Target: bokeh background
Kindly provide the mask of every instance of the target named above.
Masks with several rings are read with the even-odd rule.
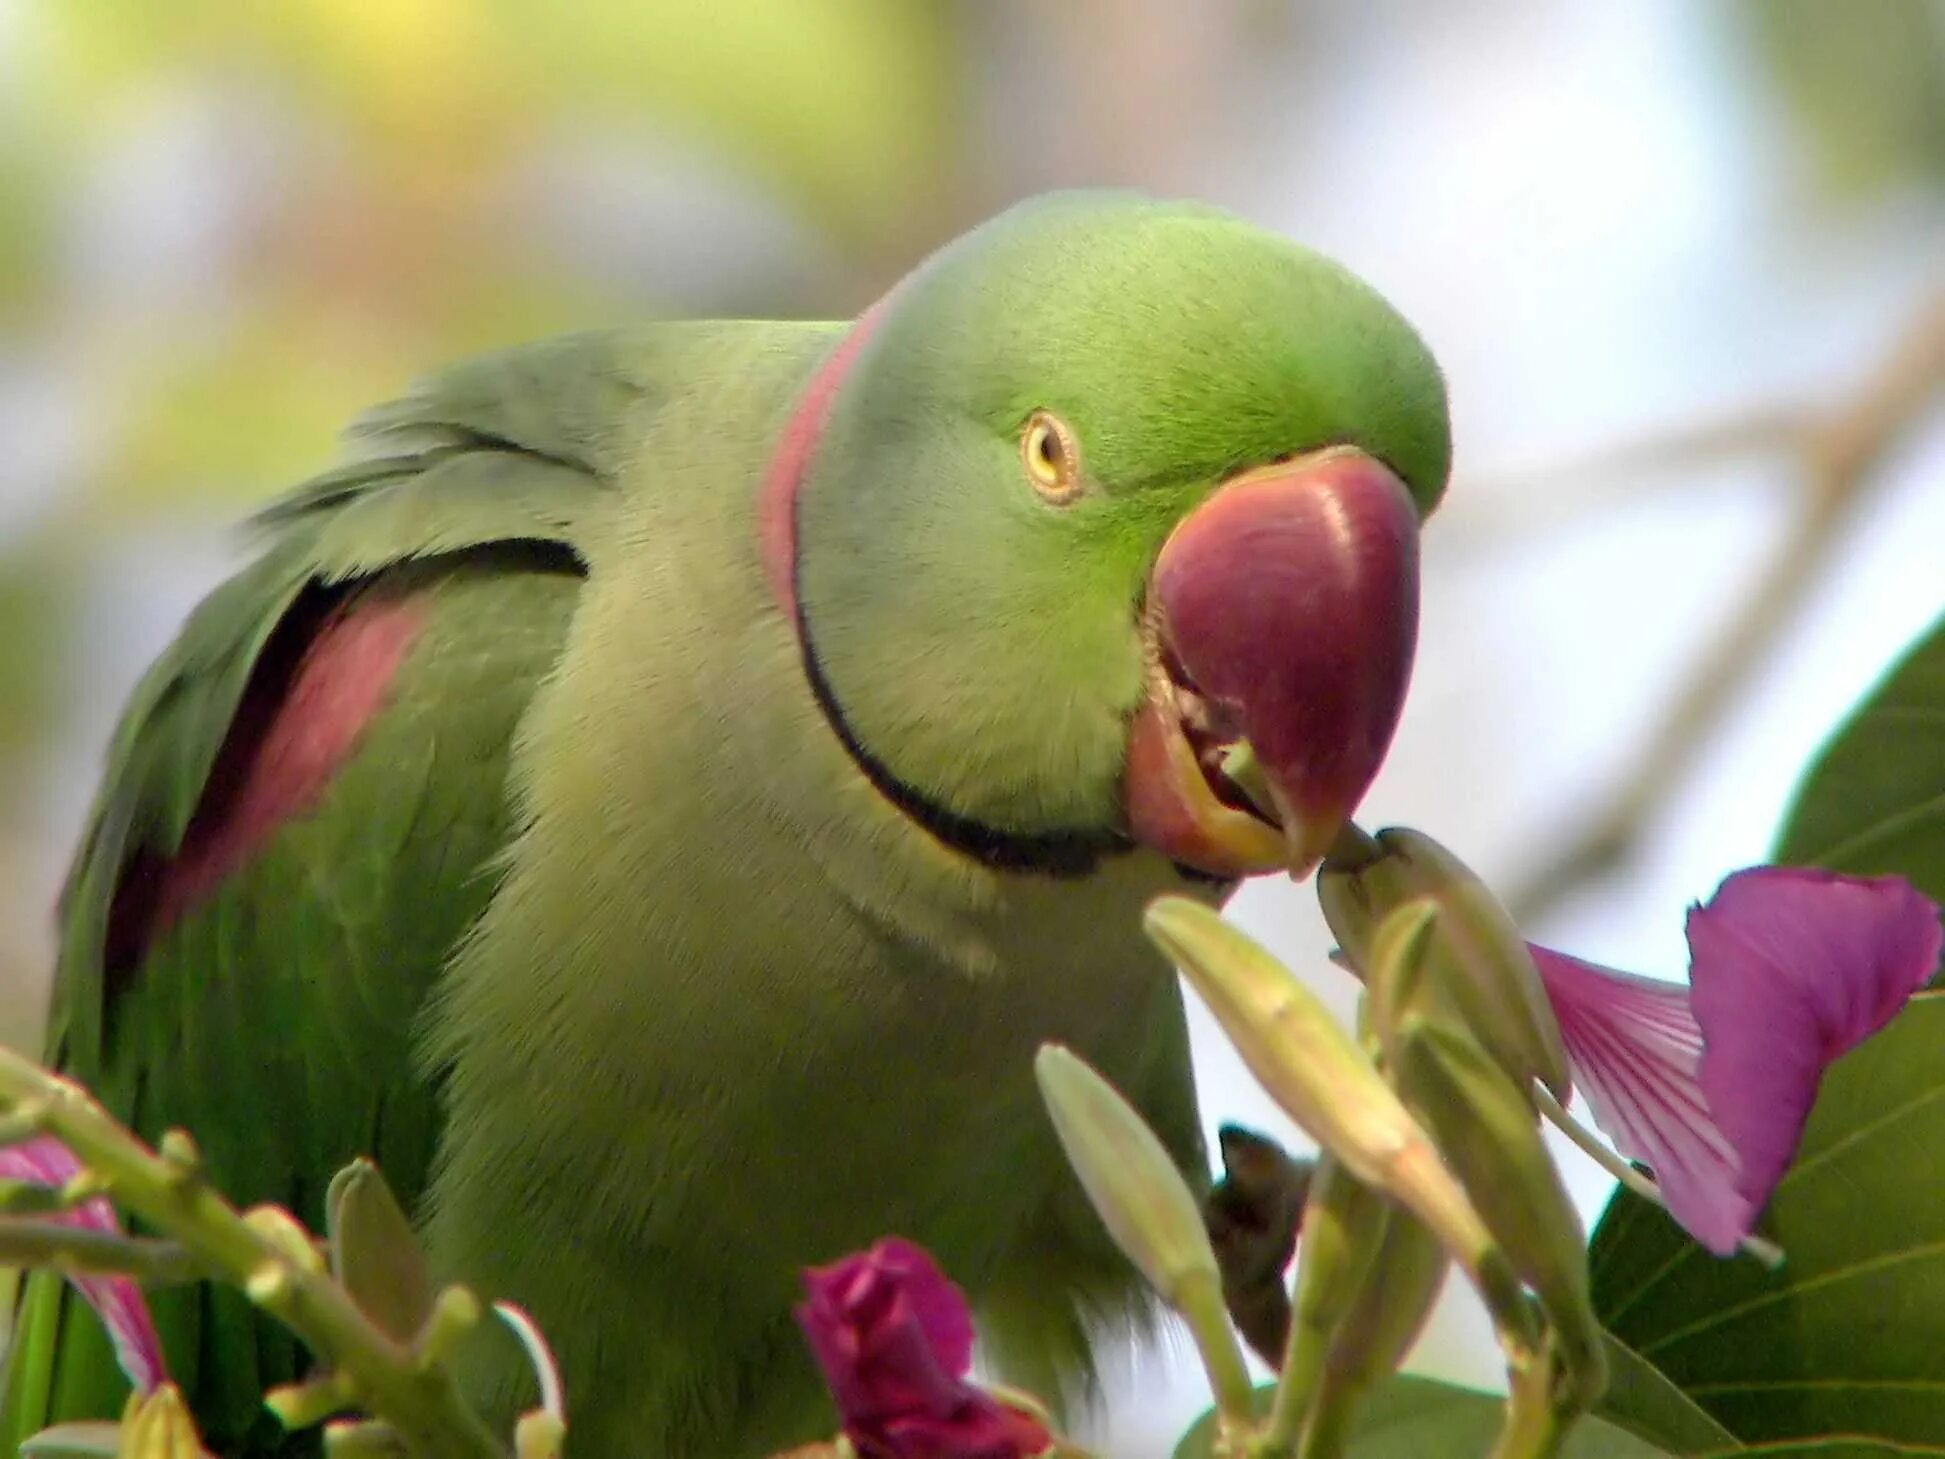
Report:
[[[1366,819],[1427,827],[1505,887],[1530,887],[1606,815],[1695,676],[1725,688],[1720,713],[1662,739],[1630,856],[1535,906],[1533,934],[1586,955],[1680,977],[1682,905],[1762,853],[1801,765],[1846,706],[1945,604],[1945,442],[1936,395],[1945,235],[1945,6],[1930,0],[1335,0],[583,0],[562,6],[499,0],[0,0],[0,1038],[35,1045],[51,945],[50,909],[120,699],[190,606],[240,554],[239,515],[325,460],[342,421],[437,363],[487,345],[590,324],[663,315],[850,315],[933,246],[1016,197],[1054,186],[1114,184],[1211,199],[1343,258],[1416,321],[1449,371],[1459,463],[1451,499],[1429,534],[1421,662],[1405,724]],[[1160,1455],[1206,1397],[1180,1343],[1125,1357],[1091,1435],[1117,1456]],[[1350,1009],[1307,889],[1262,883],[1243,892],[1234,913]],[[1490,1333],[1460,1292],[1444,1306],[1413,1361],[1427,1370],[1493,1384]],[[1197,1028],[1206,1113],[1290,1134],[1205,1025]],[[1822,448],[1885,380],[1893,403],[1859,469],[1831,487]],[[1782,553],[1800,568],[1730,652],[1708,650]],[[1591,1217],[1607,1183],[1570,1155],[1575,1188]]]

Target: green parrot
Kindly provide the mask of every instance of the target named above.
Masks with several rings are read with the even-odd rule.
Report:
[[[1209,206],[1078,193],[1026,202],[943,248],[853,322],[667,322],[556,338],[459,365],[355,425],[348,458],[263,512],[260,556],[202,603],[132,697],[66,893],[48,1055],[148,1140],[185,1126],[232,1200],[279,1203],[316,1228],[332,1172],[369,1153],[415,1216],[437,1272],[528,1308],[558,1354],[576,1458],[743,1459],[835,1429],[792,1313],[802,1269],[895,1233],[925,1244],[969,1294],[1000,1373],[1046,1392],[1085,1383],[1092,1338],[1150,1315],[1150,1301],[1084,1201],[1037,1100],[1032,1053],[1046,1039],[1072,1045],[1136,1102],[1199,1190],[1209,1186],[1177,977],[1140,934],[1140,909],[1165,891],[1220,901],[1244,875],[1314,865],[1374,777],[1398,719],[1416,636],[1419,525],[1445,488],[1450,438],[1441,376],[1418,336],[1377,294],[1338,265]],[[314,1451],[263,1410],[261,1392],[305,1372],[305,1352],[235,1292],[186,1285],[152,1294],[167,1361],[217,1452],[250,1456]],[[8,1446],[50,1422],[118,1413],[127,1388],[93,1315],[54,1277],[24,1284],[1,1421]],[[536,1400],[530,1365],[489,1323],[457,1357],[467,1394],[499,1426]]]

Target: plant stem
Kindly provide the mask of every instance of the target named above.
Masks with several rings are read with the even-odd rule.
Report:
[[[125,1275],[147,1284],[165,1285],[200,1280],[210,1273],[183,1245],[43,1220],[0,1219],[0,1267],[48,1267],[67,1275]]]
[[[1184,1281],[1176,1295],[1176,1304],[1187,1325],[1209,1379],[1222,1422],[1236,1432],[1243,1432],[1254,1423],[1253,1389],[1239,1345],[1231,1328],[1218,1281],[1212,1279]]]
[[[1346,1319],[1380,1274],[1372,1269],[1395,1209],[1377,1192],[1355,1179],[1335,1157],[1325,1153],[1316,1166],[1304,1214],[1304,1253],[1292,1298],[1290,1328],[1269,1420],[1253,1452],[1254,1459],[1287,1459],[1292,1454],[1330,1453],[1331,1434],[1341,1438],[1358,1395],[1354,1387],[1328,1394],[1322,1380]]]
[[[1456,1181],[1449,1175],[1429,1141],[1420,1141],[1400,1151],[1393,1165],[1393,1180],[1385,1188],[1432,1231],[1469,1277],[1487,1308],[1510,1359],[1532,1354],[1537,1338],[1537,1322],[1517,1276]]]
[[[1533,1091],[1538,1109],[1571,1141],[1627,1189],[1665,1210],[1666,1203],[1658,1184],[1634,1167],[1576,1119],[1542,1086],[1535,1084]],[[1746,1234],[1740,1241],[1741,1248],[1768,1268],[1775,1269],[1783,1264],[1786,1255],[1781,1247],[1761,1237]]]
[[[1509,1369],[1510,1382],[1504,1422],[1489,1459],[1552,1459],[1566,1438],[1571,1415],[1562,1413],[1552,1401],[1555,1372],[1550,1347],[1543,1345],[1527,1362]]]
[[[1252,1453],[1252,1459],[1287,1459],[1296,1452],[1296,1447],[1315,1393],[1315,1374],[1321,1367],[1321,1359],[1311,1353],[1320,1340],[1293,1309],[1286,1350],[1267,1423]]]
[[[210,1275],[245,1290],[254,1302],[288,1325],[317,1355],[353,1380],[361,1403],[396,1429],[412,1452],[433,1459],[504,1459],[508,1451],[462,1402],[450,1374],[440,1365],[420,1366],[414,1353],[383,1335],[327,1275],[305,1269],[224,1200],[184,1158],[164,1159],[122,1128],[77,1084],[49,1073],[11,1051],[0,1048],[0,1108],[30,1116],[33,1126],[60,1139],[83,1165],[103,1178],[116,1201],[174,1237]]]
[[[1383,856],[1385,851],[1378,841],[1354,822],[1346,820],[1326,854],[1326,863],[1336,870],[1354,872]]]
[[[1327,1382],[1318,1387],[1301,1438],[1301,1446],[1296,1451],[1296,1459],[1342,1459],[1349,1449],[1351,1421],[1356,1411],[1351,1400],[1356,1395],[1334,1391],[1332,1385]]]

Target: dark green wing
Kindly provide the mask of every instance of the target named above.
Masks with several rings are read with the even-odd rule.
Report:
[[[137,689],[112,745],[109,768],[66,891],[48,1047],[51,1060],[92,1087],[113,1112],[151,1141],[176,1124],[196,1135],[219,1187],[239,1203],[278,1202],[315,1226],[329,1175],[357,1153],[373,1154],[408,1204],[419,1193],[437,1134],[437,1095],[412,1068],[414,1020],[452,945],[484,908],[509,831],[508,750],[535,685],[555,664],[581,583],[581,546],[614,509],[616,468],[646,395],[625,367],[629,337],[599,333],[529,347],[462,366],[353,427],[354,458],[275,504],[259,521],[267,541],[260,559],[208,597]],[[303,1358],[290,1339],[232,1294],[194,1287],[153,1294],[169,1364],[220,1453],[279,1453],[281,1434],[259,1403],[263,1388],[299,1375]],[[97,1323],[57,1280],[37,1276],[24,1285],[0,1422],[1,1453],[51,1421],[117,1414],[127,1389]],[[352,747],[334,759],[311,741],[354,722]],[[273,787],[315,787],[279,813]]]

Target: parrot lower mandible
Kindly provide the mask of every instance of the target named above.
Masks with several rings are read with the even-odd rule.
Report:
[[[66,892],[48,1054],[147,1140],[184,1126],[230,1199],[282,1204],[316,1230],[332,1172],[368,1153],[416,1217],[437,1272],[531,1311],[565,1371],[574,1459],[749,1459],[835,1426],[791,1311],[803,1269],[894,1233],[925,1244],[972,1298],[998,1371],[1042,1391],[1085,1378],[1091,1334],[1149,1311],[1141,1285],[1090,1212],[1038,1101],[1032,1055],[1046,1039],[1071,1045],[1135,1101],[1199,1190],[1209,1185],[1177,978],[1140,932],[1143,905],[1165,891],[1220,901],[1243,875],[1314,865],[1374,777],[1398,720],[1416,637],[1419,526],[1445,489],[1450,437],[1442,378],[1420,338],[1375,292],[1336,264],[1210,206],[1076,193],[1023,203],[937,252],[852,323],[667,322],[556,338],[458,365],[354,426],[348,458],[260,515],[261,555],[206,599],[132,696]],[[235,1292],[187,1285],[152,1295],[169,1364],[220,1454],[314,1453],[263,1410],[261,1392],[304,1371],[304,1351]],[[20,1301],[0,1442],[68,1418],[119,1414],[127,1387],[93,1315],[52,1276],[36,1275]],[[535,1399],[518,1344],[486,1326],[458,1356],[466,1392],[499,1425]]]

